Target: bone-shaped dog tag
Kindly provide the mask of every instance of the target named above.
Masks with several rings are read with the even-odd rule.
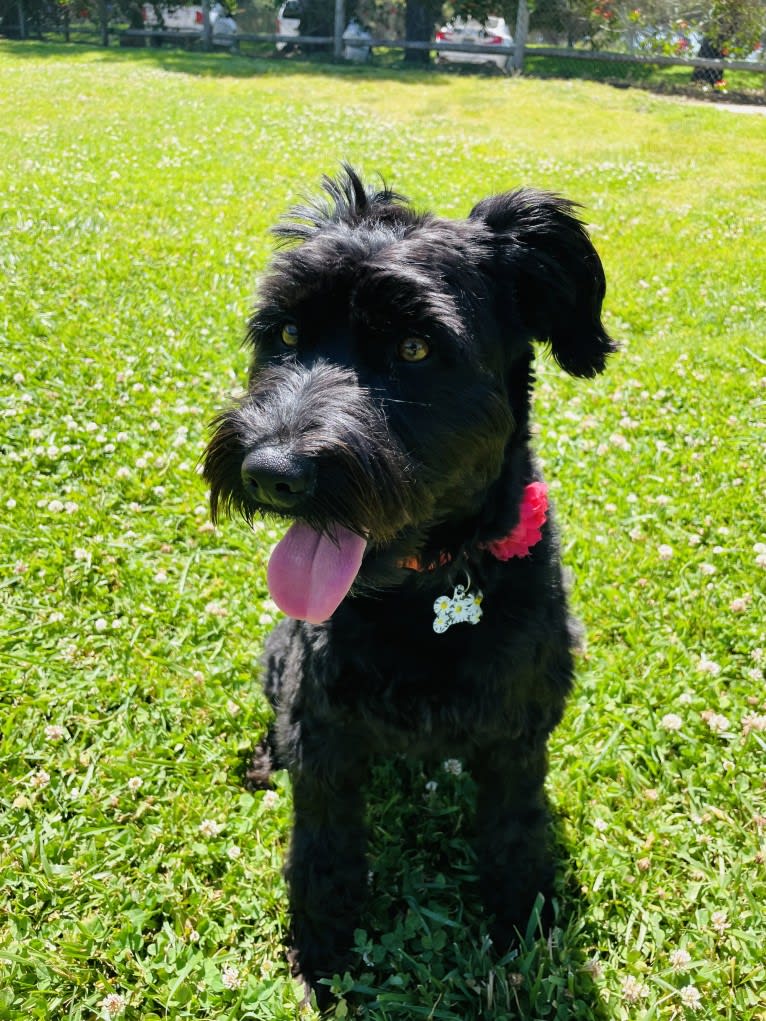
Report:
[[[482,614],[481,604],[483,596],[481,592],[471,593],[462,585],[456,585],[451,597],[446,595],[440,596],[435,600],[434,607],[435,618],[433,624],[433,630],[439,634],[444,633],[452,625],[464,622],[473,624],[477,624],[481,618]]]

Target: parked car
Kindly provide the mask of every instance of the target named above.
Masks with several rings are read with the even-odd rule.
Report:
[[[300,26],[302,11],[300,0],[287,0],[278,9],[276,20],[276,35],[298,36],[300,32]],[[292,48],[292,43],[284,41],[276,43],[276,48],[281,51]]]
[[[437,42],[458,43],[463,42],[472,45],[486,45],[509,46],[513,44],[513,37],[503,17],[489,16],[484,24],[474,19],[457,18],[442,27],[435,36]],[[508,54],[497,54],[455,51],[451,50],[438,52],[438,62],[492,64],[504,70],[508,64],[509,58]]]
[[[204,22],[202,6],[160,7],[161,22],[154,4],[143,4],[142,15],[145,27],[154,28],[163,25],[166,29],[188,32],[192,31],[202,33]],[[213,36],[231,36],[237,33],[236,22],[221,3],[213,3],[210,8],[210,19]]]

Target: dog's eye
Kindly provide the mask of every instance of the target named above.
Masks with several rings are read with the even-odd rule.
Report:
[[[401,360],[410,363],[422,361],[429,356],[430,348],[427,342],[419,338],[407,338],[398,345],[398,354]]]
[[[299,341],[299,331],[297,326],[293,323],[288,323],[283,326],[281,333],[281,340],[284,345],[290,347],[296,347]]]

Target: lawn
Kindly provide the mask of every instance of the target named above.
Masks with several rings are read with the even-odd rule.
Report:
[[[291,816],[286,778],[269,794],[247,791],[243,764],[269,718],[255,675],[261,640],[277,614],[265,590],[264,563],[277,534],[269,524],[211,526],[197,464],[212,416],[244,379],[243,324],[271,246],[267,231],[280,212],[346,159],[444,215],[461,216],[484,194],[528,183],[558,191],[581,202],[608,272],[607,324],[623,345],[604,377],[572,381],[541,356],[536,411],[539,447],[560,517],[575,606],[589,633],[575,693],[552,743],[550,783],[560,870],[559,925],[550,941],[529,939],[503,959],[489,953],[469,841],[472,787],[464,771],[381,763],[370,793],[371,898],[349,975],[338,977],[338,1016],[375,1021],[553,1019],[766,1019],[766,597],[766,341],[766,118],[692,105],[599,84],[302,66],[230,57],[0,43],[0,347],[0,579],[0,837],[0,1019],[310,1019],[284,961],[285,889],[281,872]]]

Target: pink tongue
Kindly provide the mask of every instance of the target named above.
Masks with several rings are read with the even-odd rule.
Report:
[[[336,542],[301,523],[294,523],[272,552],[267,571],[269,592],[280,609],[289,616],[316,624],[327,620],[337,608],[348,592],[360,568],[366,544],[364,539],[339,525],[332,527]]]

